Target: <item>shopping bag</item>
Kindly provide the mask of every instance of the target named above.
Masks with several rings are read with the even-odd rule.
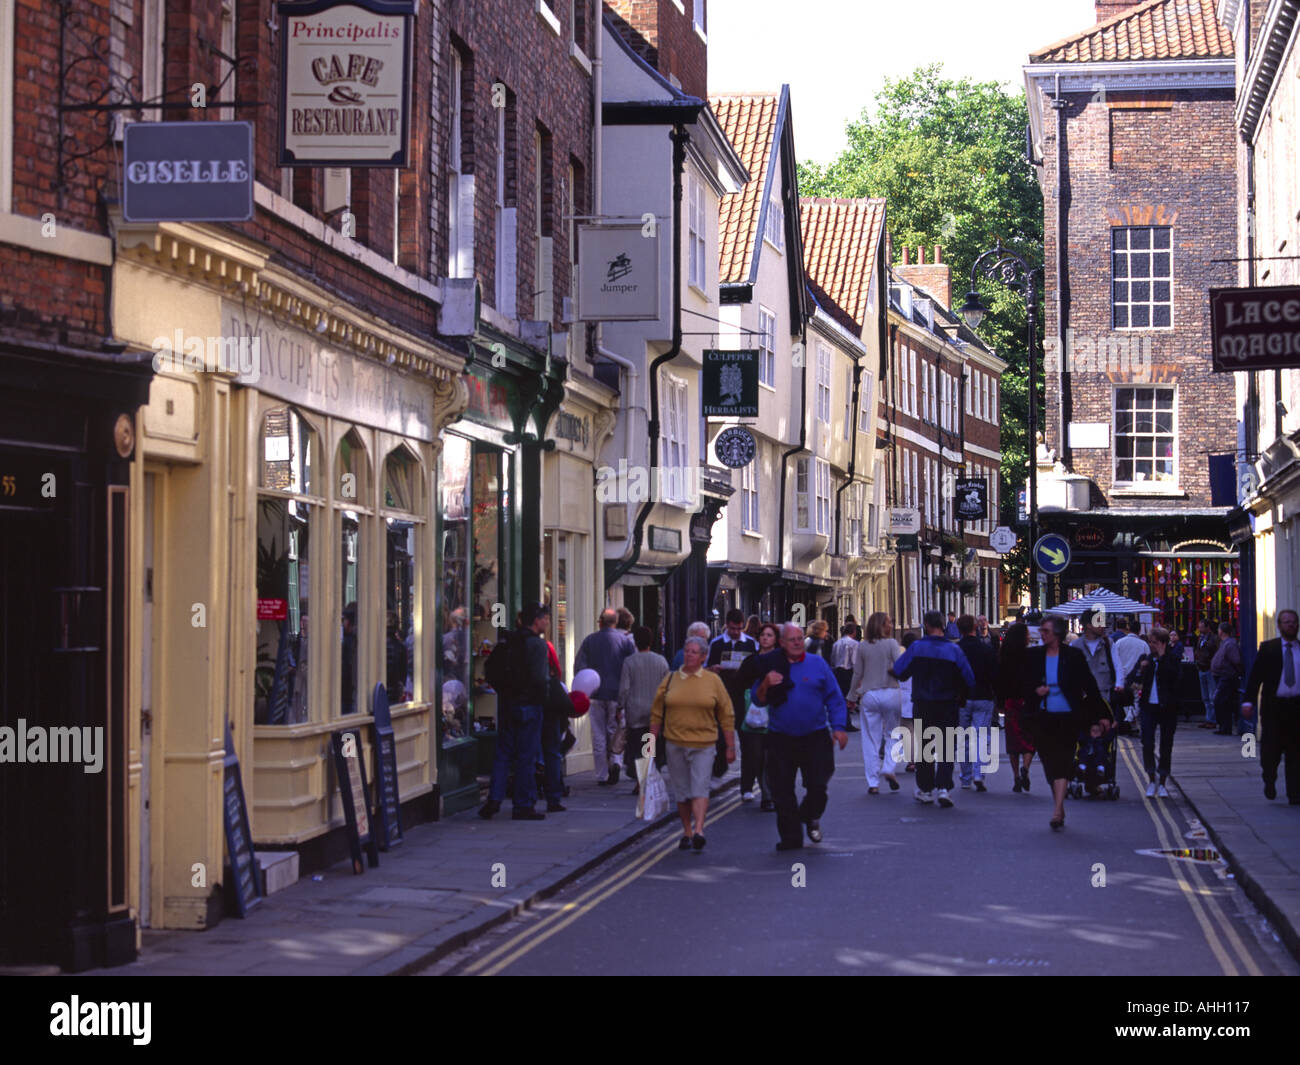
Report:
[[[664,816],[669,810],[669,798],[667,786],[653,759],[648,758],[638,760],[637,766],[640,785],[638,797],[637,812],[637,819],[653,822]]]
[[[744,722],[750,729],[767,729],[769,725],[769,716],[767,707],[759,704],[751,704],[746,714]]]

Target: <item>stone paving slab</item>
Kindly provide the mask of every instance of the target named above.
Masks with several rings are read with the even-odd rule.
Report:
[[[1222,854],[1245,893],[1269,919],[1291,953],[1300,960],[1300,805],[1291,805],[1285,792],[1284,771],[1279,776],[1278,797],[1270,801],[1264,797],[1259,757],[1243,757],[1244,748],[1240,738],[1219,736],[1180,720],[1176,733],[1170,776],[1209,833],[1213,846]]]
[[[380,856],[379,867],[355,876],[348,860],[338,863],[262,900],[245,919],[229,917],[208,931],[145,931],[140,958],[125,966],[90,971],[87,975],[394,975],[418,970],[557,890],[641,836],[677,819],[675,811],[653,824],[635,820],[635,799],[625,778],[613,788],[598,786],[590,772],[570,776],[571,796],[564,801],[567,809],[540,822],[512,822],[508,805],[492,821],[484,821],[472,810],[408,829],[403,844]],[[738,762],[715,790],[714,795],[739,784]],[[505,887],[493,887],[493,866],[504,864]]]

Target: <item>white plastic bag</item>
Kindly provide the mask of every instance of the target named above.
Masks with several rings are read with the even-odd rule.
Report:
[[[636,818],[650,822],[656,821],[667,813],[670,805],[667,786],[652,757],[637,760],[639,787]]]
[[[767,707],[759,704],[751,704],[746,714],[744,724],[753,729],[765,729],[769,727],[769,716]]]

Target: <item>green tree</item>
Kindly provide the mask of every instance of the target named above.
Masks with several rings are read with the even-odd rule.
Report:
[[[998,240],[1033,266],[1040,266],[1043,254],[1042,197],[1026,153],[1027,108],[1023,91],[1010,91],[996,83],[945,78],[938,64],[921,67],[905,78],[887,81],[869,108],[847,126],[848,147],[830,164],[803,163],[799,168],[800,192],[808,196],[884,197],[887,201],[887,223],[896,248],[941,245],[953,272],[952,294],[958,306],[964,301],[973,261]],[[989,312],[979,330],[980,338],[1010,364],[1001,384],[1002,518],[1014,518],[1016,494],[1027,479],[1027,332],[1025,298],[996,281],[980,280],[979,291]],[[1009,555],[1003,571],[1015,587],[1024,589],[1028,562]],[[1037,350],[1041,352],[1043,300],[1040,274]]]

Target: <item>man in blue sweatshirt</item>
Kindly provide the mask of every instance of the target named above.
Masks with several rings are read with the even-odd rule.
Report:
[[[585,638],[579,648],[574,662],[574,675],[589,667],[600,675],[600,686],[591,694],[588,718],[591,729],[594,772],[599,786],[617,784],[619,772],[619,757],[611,750],[620,722],[618,697],[623,661],[635,652],[635,644],[616,628],[617,614],[614,609],[604,609],[599,618],[599,629]]]
[[[975,677],[968,660],[961,648],[946,638],[943,614],[937,611],[928,611],[923,618],[926,635],[912,644],[895,662],[889,672],[900,680],[913,679],[912,700],[914,721],[913,744],[913,760],[917,763],[915,799],[923,804],[933,802],[937,796],[940,807],[952,808],[953,761],[944,759],[946,755],[952,755],[959,718],[959,708],[976,684]],[[926,732],[933,726],[941,730],[942,741],[937,756],[923,740]]]
[[[767,773],[776,811],[780,839],[775,848],[782,851],[803,848],[802,822],[812,843],[823,840],[819,820],[827,805],[827,785],[834,771],[833,739],[842,751],[848,742],[846,702],[830,666],[820,654],[806,655],[802,627],[788,622],[781,629],[781,648],[764,656],[764,666],[771,666],[752,690],[754,703],[769,705],[769,730],[767,738]],[[801,804],[795,800],[795,772],[801,772],[805,795]],[[769,700],[769,688],[786,691],[783,701]]]

